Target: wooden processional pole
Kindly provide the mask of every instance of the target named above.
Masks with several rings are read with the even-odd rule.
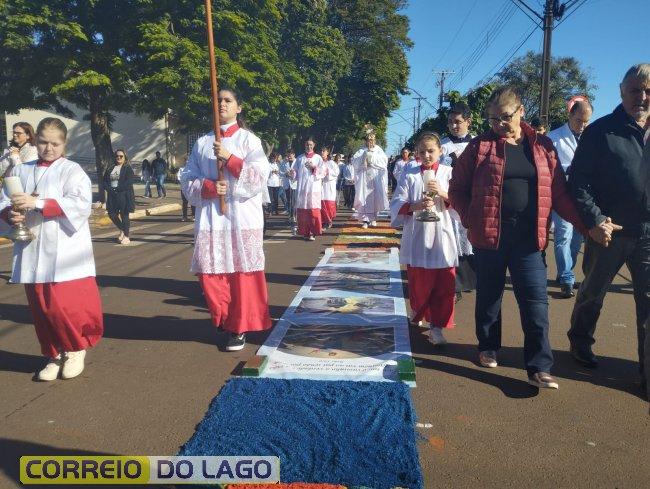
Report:
[[[211,92],[213,119],[213,127],[216,141],[220,141],[220,130],[219,107],[218,97],[217,74],[212,18],[211,0],[205,0],[205,9],[207,33],[208,46],[210,66],[210,72]],[[223,215],[227,215],[228,211],[225,195],[220,196],[220,207]],[[224,178],[223,169],[217,159],[218,180],[223,182]]]

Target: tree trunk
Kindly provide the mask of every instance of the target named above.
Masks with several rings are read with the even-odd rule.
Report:
[[[98,183],[99,191],[99,201],[105,203],[105,192],[103,178],[105,172],[107,168],[113,160],[113,154],[112,143],[110,138],[109,117],[107,112],[102,110],[98,103],[91,101],[90,109],[91,134],[95,150],[95,159]]]

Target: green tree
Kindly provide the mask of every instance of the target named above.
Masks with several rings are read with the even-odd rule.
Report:
[[[553,57],[551,62],[549,121],[551,129],[557,127],[565,123],[567,118],[566,103],[573,95],[586,95],[593,103],[595,86],[591,81],[591,74],[589,70],[583,68],[578,60],[572,57]],[[516,58],[497,74],[495,85],[509,84],[517,88],[521,94],[526,116],[529,120],[539,115],[541,92],[542,64],[542,54],[529,51],[523,56]]]

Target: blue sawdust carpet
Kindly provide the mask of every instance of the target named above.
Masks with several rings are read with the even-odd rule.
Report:
[[[279,456],[281,481],[342,484],[349,486],[363,486],[376,489],[388,489],[393,487],[420,488],[424,486],[416,447],[415,414],[410,397],[409,387],[400,383],[289,380],[236,378],[229,380],[212,402],[204,418],[199,424],[192,438],[181,448],[180,456],[212,455],[217,456]]]

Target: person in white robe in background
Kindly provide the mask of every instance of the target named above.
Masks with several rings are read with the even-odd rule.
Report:
[[[388,178],[387,169],[388,159],[383,150],[376,143],[376,135],[371,132],[366,135],[366,147],[360,149],[353,156],[353,162],[356,180],[355,187],[355,202],[356,216],[362,223],[362,227],[376,226],[377,214],[382,211],[388,209],[389,205],[387,194]]]
[[[322,234],[321,202],[322,190],[322,180],[325,175],[325,170],[321,156],[314,152],[316,142],[310,136],[305,142],[305,153],[299,156],[294,162],[292,167],[291,176],[297,180],[296,200],[297,218],[298,229],[297,234],[304,236],[305,240],[314,241],[316,236]]]
[[[337,192],[337,183],[340,171],[338,162],[329,158],[330,152],[329,148],[323,148],[321,152],[323,160],[324,173],[321,201],[321,215],[323,226],[327,229],[331,228],[333,221],[336,216]]]
[[[197,140],[181,176],[182,190],[190,204],[196,206],[195,245],[191,268],[197,275],[207,301],[213,324],[231,334],[225,350],[236,351],[245,348],[246,332],[265,330],[271,327],[267,287],[264,273],[265,259],[263,248],[264,215],[262,208],[269,172],[269,164],[259,138],[239,125],[237,117],[242,111],[240,95],[231,89],[222,89],[218,92],[221,140],[216,142],[213,131]],[[218,164],[223,166],[224,180],[218,181]],[[224,196],[228,212],[222,212],[220,199]]]

